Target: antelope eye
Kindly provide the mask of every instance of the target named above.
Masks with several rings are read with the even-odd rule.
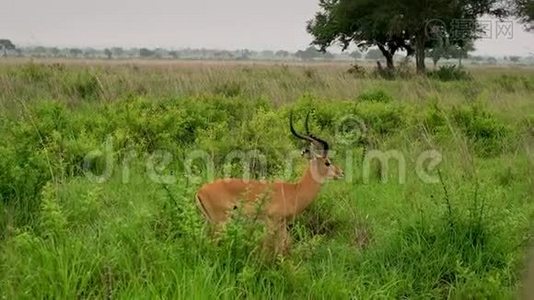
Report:
[[[326,161],[325,164],[326,166],[330,166],[332,164],[328,161]]]

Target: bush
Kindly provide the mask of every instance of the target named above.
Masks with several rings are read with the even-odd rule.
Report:
[[[357,64],[353,64],[350,69],[347,70],[347,73],[352,75],[357,78],[361,78],[366,76],[367,74],[367,70],[363,67]]]
[[[434,104],[425,110],[423,118],[423,124],[425,127],[431,134],[438,135],[442,133],[448,132],[448,128],[447,112],[442,110],[435,102]]]
[[[457,124],[467,137],[468,137],[474,142],[476,152],[484,156],[492,156],[502,152],[506,146],[507,139],[509,135],[509,129],[503,122],[499,120],[493,115],[477,105],[473,105],[466,107],[456,107],[451,111],[452,119]]]
[[[403,115],[403,110],[401,106],[390,103],[378,102],[369,102],[360,102],[356,107],[356,115],[362,118],[371,134],[388,135],[401,130],[405,122]]]
[[[359,102],[360,101],[381,102],[386,103],[393,101],[393,97],[388,94],[388,93],[381,89],[374,89],[365,92],[359,95],[358,98]]]
[[[427,76],[430,78],[442,81],[454,81],[471,80],[472,76],[468,72],[462,68],[455,65],[447,65],[445,66],[441,66],[438,70],[429,72]]]

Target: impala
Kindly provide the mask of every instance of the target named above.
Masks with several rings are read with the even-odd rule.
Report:
[[[308,160],[308,167],[298,182],[294,183],[279,181],[272,182],[237,179],[224,179],[205,184],[201,187],[196,195],[196,201],[205,218],[219,230],[230,217],[232,211],[240,207],[246,215],[258,214],[255,216],[266,222],[269,234],[277,240],[274,246],[274,252],[287,252],[289,245],[289,239],[287,229],[287,222],[291,221],[311,204],[318,194],[323,183],[328,179],[337,179],[343,177],[343,171],[332,163],[328,156],[329,146],[327,142],[309,133],[308,125],[309,113],[306,119],[305,125],[306,131],[305,135],[297,133],[293,126],[292,113],[289,122],[291,132],[295,137],[306,141],[308,145],[302,153]],[[263,202],[258,212],[258,201]]]

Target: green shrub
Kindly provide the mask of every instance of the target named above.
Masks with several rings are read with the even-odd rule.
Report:
[[[437,104],[433,104],[433,105],[426,109],[424,113],[423,120],[423,124],[428,131],[432,134],[436,135],[438,134],[447,132],[449,128],[448,127],[447,112],[442,110]]]
[[[402,129],[405,123],[405,120],[403,116],[403,108],[397,104],[378,102],[359,102],[356,107],[356,112],[357,116],[361,117],[365,123],[370,134],[389,135]]]
[[[49,182],[48,184],[43,187],[42,196],[39,227],[41,234],[44,238],[55,238],[60,239],[64,237],[60,236],[65,233],[67,228],[67,221],[58,200],[58,193],[57,188],[54,183]]]
[[[363,93],[358,96],[358,100],[361,101],[380,102],[387,103],[393,101],[393,97],[388,94],[388,93],[381,89],[373,89],[375,90],[370,90]]]
[[[448,65],[444,66],[441,66],[438,70],[429,72],[427,76],[430,78],[442,81],[452,81],[471,80],[472,76],[465,70],[455,65]]]
[[[468,137],[474,142],[477,153],[488,156],[495,155],[506,149],[509,135],[509,128],[501,121],[493,115],[477,105],[471,105],[466,107],[457,107],[452,110],[451,114],[454,121],[464,133]]]
[[[362,78],[366,76],[367,74],[367,70],[363,67],[357,64],[353,64],[350,69],[347,70],[347,74],[348,73],[357,78]]]

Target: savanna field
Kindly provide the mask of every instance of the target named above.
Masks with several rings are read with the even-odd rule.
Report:
[[[371,69],[351,68],[349,64],[302,64],[138,61],[29,61],[0,60],[0,299],[170,298],[221,299],[300,299],[397,298],[510,299],[520,294],[527,253],[533,237],[534,199],[534,69],[474,66],[462,71],[446,68],[427,76],[417,76],[406,70],[394,78],[377,74]],[[330,142],[333,162],[346,171],[345,179],[326,182],[315,202],[289,226],[293,245],[288,256],[266,257],[259,249],[264,227],[237,214],[215,244],[193,198],[201,184],[223,176],[299,180],[307,161],[296,154],[304,145],[290,134],[288,122],[290,110],[295,116],[295,126],[302,132],[305,115],[310,112],[310,130]],[[240,161],[227,159],[234,153],[260,153],[265,159],[252,158],[244,171]],[[403,159],[369,160],[369,153],[393,153]],[[292,155],[293,168],[286,168],[288,157]],[[421,163],[421,156],[430,153],[434,156]]]

